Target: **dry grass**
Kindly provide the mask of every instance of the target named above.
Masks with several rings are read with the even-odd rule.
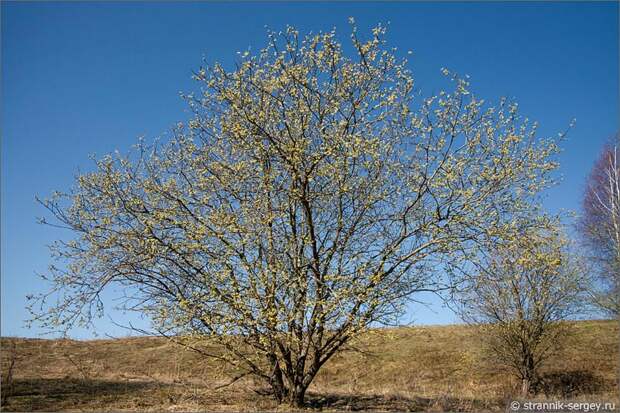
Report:
[[[229,387],[214,390],[227,380],[212,363],[189,351],[183,350],[160,338],[143,337],[126,339],[81,341],[2,338],[2,378],[10,364],[10,348],[15,344],[16,352],[11,388],[2,411],[110,410],[171,411],[259,411],[279,409],[272,400],[253,391],[261,387],[259,383],[247,378]],[[503,411],[507,401],[514,397],[518,386],[508,373],[486,361],[480,350],[476,329],[464,326],[436,326],[376,330],[354,343],[357,350],[344,352],[328,362],[311,387],[307,399],[309,408],[318,410],[481,411]],[[576,323],[576,332],[567,342],[565,348],[547,364],[541,397],[583,400],[618,400],[618,323],[611,321],[585,321]]]

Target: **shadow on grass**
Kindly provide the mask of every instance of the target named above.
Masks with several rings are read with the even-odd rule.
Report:
[[[595,394],[610,389],[609,384],[605,382],[602,378],[587,370],[573,370],[569,371],[562,371],[546,373],[541,378],[541,382],[539,386],[539,392],[549,395],[558,395],[566,398],[581,395],[586,395]]]
[[[6,404],[2,406],[1,411],[42,411],[77,410],[110,410],[111,405],[116,409],[137,411],[146,410],[176,403],[180,400],[186,400],[189,396],[174,385],[150,381],[61,378],[14,379],[12,392]],[[316,393],[309,392],[306,398],[306,408],[320,410],[355,411],[498,411],[503,409],[505,401],[490,398],[480,399],[442,396],[433,398],[419,397],[407,397],[403,395]],[[575,370],[576,371],[548,373],[543,378],[544,387],[539,392],[570,397],[577,395],[593,394],[605,389],[609,386],[599,377],[587,371]],[[241,404],[255,407],[264,404],[265,410],[272,410],[270,400],[246,399],[240,394],[216,394],[209,392],[194,395],[196,406],[205,406],[215,402],[217,406]]]
[[[85,406],[104,407],[106,403],[116,401],[136,395],[149,388],[153,388],[158,385],[152,382],[134,381],[117,381],[94,379],[62,378],[34,378],[30,379],[14,379],[13,388],[6,404],[2,406],[2,411],[31,411],[36,410],[55,411],[67,408],[79,408]]]
[[[473,399],[445,397],[431,398],[375,395],[308,394],[306,403],[307,407],[321,410],[333,410],[368,411],[378,410],[381,411],[427,411],[431,410],[438,411],[480,411],[495,407],[490,405],[488,400],[484,401]]]

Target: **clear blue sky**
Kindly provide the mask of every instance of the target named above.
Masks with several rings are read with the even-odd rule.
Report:
[[[549,193],[545,205],[552,211],[577,208],[586,175],[603,142],[618,130],[618,3],[573,2],[483,3],[281,3],[106,3],[1,2],[2,135],[1,335],[36,336],[40,331],[24,329],[25,295],[45,288],[34,273],[44,271],[50,262],[46,245],[63,234],[35,223],[44,212],[35,202],[35,195],[48,196],[54,189],[68,189],[77,170],[90,168],[88,155],[127,150],[139,136],[151,138],[164,134],[172,125],[189,117],[178,92],[195,90],[196,85],[190,79],[191,71],[199,67],[204,54],[209,61],[234,62],[236,51],[261,48],[265,42],[265,25],[278,30],[290,23],[303,32],[337,28],[344,41],[348,40],[348,16],[355,17],[361,33],[379,22],[390,22],[388,40],[402,51],[414,50],[410,63],[419,87],[428,94],[447,86],[439,71],[442,66],[470,76],[475,94],[492,100],[504,95],[517,99],[523,113],[540,122],[542,134],[550,135],[564,130],[572,118],[578,119],[561,158],[564,182]],[[454,316],[437,306],[432,309],[415,307],[410,318],[420,323],[436,324],[454,321]],[[125,334],[106,319],[97,324],[99,333]],[[90,333],[76,330],[75,337],[88,337]],[[122,320],[122,315],[114,314],[114,320]]]

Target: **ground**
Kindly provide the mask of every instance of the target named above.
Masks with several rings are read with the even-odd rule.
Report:
[[[131,338],[81,341],[10,338],[1,338],[3,411],[91,411],[95,410],[134,411],[236,411],[281,410],[269,396],[261,395],[262,384],[250,378],[240,380],[229,386],[216,388],[228,382],[228,375],[193,352],[180,349],[162,338],[139,337]],[[508,401],[516,397],[519,386],[506,369],[489,361],[481,350],[478,331],[473,326],[447,326],[406,327],[374,330],[356,342],[353,349],[340,354],[325,365],[309,390],[307,398],[308,409],[328,411],[361,410],[388,411],[504,411]],[[554,355],[544,368],[544,382],[538,397],[550,400],[615,401],[618,406],[619,330],[617,321],[581,321],[575,323],[575,332],[566,342],[563,350]],[[12,360],[12,378],[6,377]]]

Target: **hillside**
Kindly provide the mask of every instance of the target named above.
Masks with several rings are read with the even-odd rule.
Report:
[[[9,393],[3,411],[110,410],[173,411],[224,410],[268,410],[276,407],[269,397],[260,395],[261,384],[250,379],[240,380],[232,385],[216,389],[227,382],[226,375],[209,361],[200,359],[197,354],[179,348],[161,338],[141,337],[133,338],[85,341],[2,338],[2,377],[5,378],[14,347],[15,360],[12,383],[3,383],[3,391]],[[488,410],[503,411],[507,401],[514,397],[517,385],[506,372],[486,361],[481,351],[475,327],[455,326],[406,327],[373,331],[354,344],[355,350],[347,351],[328,362],[311,387],[307,398],[310,408],[329,410],[473,411]],[[564,350],[546,365],[543,397],[582,400],[617,400],[619,359],[618,323],[611,321],[582,321],[576,323],[576,333],[567,341]]]

